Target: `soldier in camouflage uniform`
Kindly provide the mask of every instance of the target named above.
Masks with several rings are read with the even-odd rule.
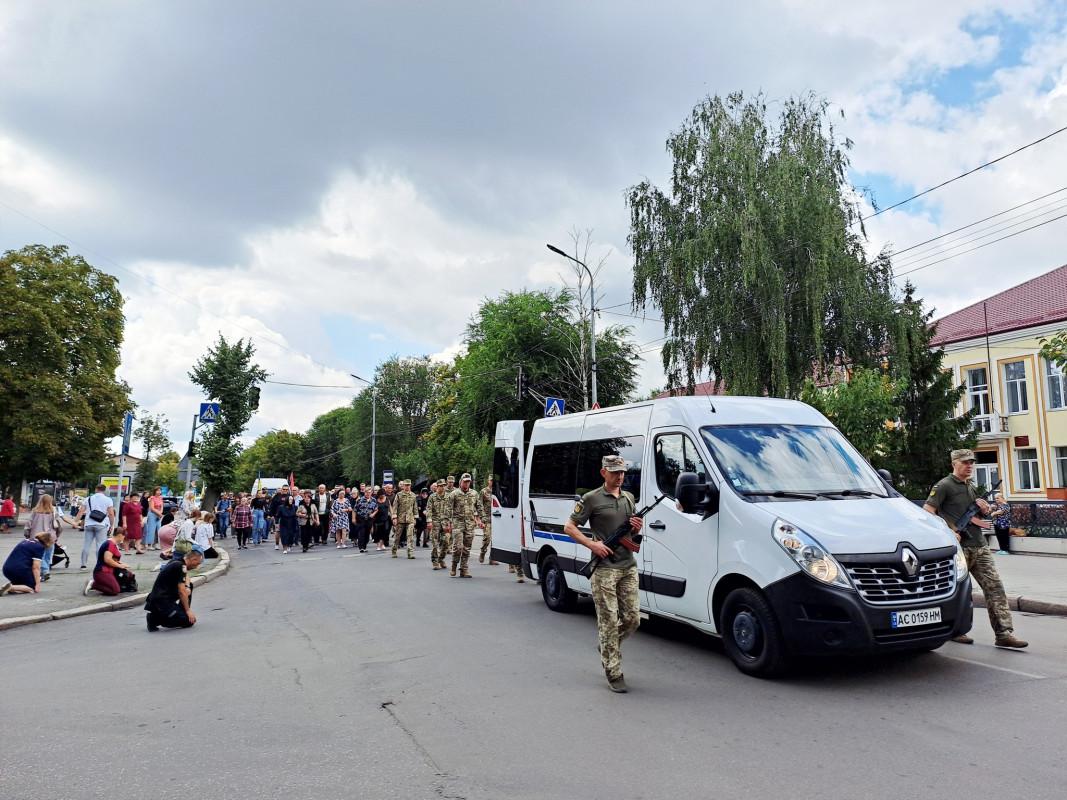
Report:
[[[492,522],[493,478],[489,477],[486,482],[486,486],[479,494],[479,501],[483,531],[482,536],[482,543],[479,558],[479,563],[484,563],[488,551],[490,555],[489,565],[495,565],[499,564],[492,559],[491,551],[492,535]]]
[[[448,546],[450,542],[446,529],[448,522],[447,508],[450,504],[449,499],[445,493],[446,486],[444,478],[435,483],[435,490],[428,500],[426,510],[427,529],[432,546],[431,553],[431,559],[434,570],[446,568],[445,560],[449,550]]]
[[[620,543],[613,550],[603,543],[620,525],[628,521],[635,534],[642,528],[642,518],[634,516],[635,500],[631,494],[621,489],[626,472],[625,460],[619,455],[603,456],[601,473],[605,481],[602,487],[588,491],[577,505],[564,527],[564,532],[602,559],[591,577],[591,590],[597,613],[601,659],[609,687],[613,692],[624,693],[628,691],[621,668],[621,642],[637,630],[640,619],[637,565],[633,553]],[[594,537],[587,537],[578,527],[588,523]]]
[[[395,495],[392,505],[392,520],[394,528],[394,534],[392,548],[392,557],[397,558],[398,545],[402,539],[406,539],[409,560],[415,558],[413,550],[415,541],[414,527],[418,512],[416,495],[410,491],[410,480],[401,480],[400,485],[400,492]]]
[[[452,510],[451,520],[452,524],[453,556],[450,574],[454,577],[459,566],[461,578],[470,578],[468,563],[476,526],[481,526],[481,519],[477,492],[470,487],[471,477],[470,473],[464,473],[460,480],[460,487],[450,494]]]
[[[982,528],[972,520],[963,530],[958,530],[955,524],[975,502],[980,509],[975,518],[989,513],[990,507],[970,481],[976,458],[970,449],[957,449],[951,455],[953,472],[934,486],[923,507],[926,511],[941,517],[955,533],[961,544],[970,573],[983,592],[991,625],[995,633],[995,646],[1010,648],[1026,648],[1028,643],[1013,636],[1013,624],[1005,592]],[[974,640],[966,634],[954,638],[954,641],[964,644],[973,644]]]

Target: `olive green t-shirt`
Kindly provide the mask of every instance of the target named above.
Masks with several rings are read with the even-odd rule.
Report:
[[[950,474],[934,485],[925,503],[934,507],[938,514],[954,529],[956,522],[979,496],[976,488],[972,483],[963,481]],[[961,545],[965,547],[978,547],[987,545],[984,533],[977,525],[972,522],[963,531],[959,531],[961,538]]]
[[[620,489],[620,497],[616,498],[602,486],[586,493],[576,506],[569,519],[579,526],[583,526],[588,522],[594,538],[598,541],[604,541],[622,524],[628,521],[635,508],[634,497],[628,492]],[[620,543],[615,547],[611,556],[602,560],[599,566],[615,569],[626,569],[637,566],[634,554]]]

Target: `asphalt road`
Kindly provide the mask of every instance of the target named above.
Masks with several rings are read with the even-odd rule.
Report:
[[[193,602],[200,621],[193,630],[147,633],[141,612],[125,611],[14,629],[0,635],[4,682],[0,703],[0,798],[426,798],[776,798],[788,797],[1061,799],[1067,779],[1063,744],[1067,706],[1067,618],[1017,615],[1017,634],[1033,642],[1026,653],[996,650],[983,611],[976,612],[975,647],[950,644],[931,654],[890,659],[806,663],[788,679],[771,682],[745,677],[727,660],[717,641],[676,625],[652,620],[623,648],[629,695],[614,695],[605,686],[595,647],[595,618],[587,601],[573,615],[553,614],[543,605],[537,584],[517,585],[504,566],[473,565],[474,581],[431,571],[426,550],[414,561],[328,549],[306,556],[259,549],[235,553],[231,574],[198,590]]]

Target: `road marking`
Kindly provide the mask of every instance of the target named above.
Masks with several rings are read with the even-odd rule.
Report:
[[[943,658],[956,661],[964,662],[1030,678],[1039,679],[1047,679],[1047,676],[1039,675],[973,660],[956,656],[952,656],[942,653],[936,654]]]
[[[306,558],[301,558],[297,560],[303,561],[307,561],[322,560],[324,559],[321,557],[304,557]]]

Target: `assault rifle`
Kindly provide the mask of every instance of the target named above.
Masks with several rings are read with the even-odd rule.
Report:
[[[969,506],[969,507],[963,515],[956,521],[955,526],[956,531],[962,533],[971,522],[973,518],[979,511],[977,500]],[[980,498],[987,500],[994,496],[1003,480],[998,480],[994,486]]]
[[[627,549],[635,553],[639,552],[641,542],[644,538],[642,533],[633,533],[628,517],[625,522],[619,525],[617,529],[602,542],[613,551],[620,543]],[[594,555],[578,572],[585,577],[590,577],[603,559],[599,556]],[[652,503],[642,509],[634,511],[630,516],[642,518],[667,496],[662,494]]]

